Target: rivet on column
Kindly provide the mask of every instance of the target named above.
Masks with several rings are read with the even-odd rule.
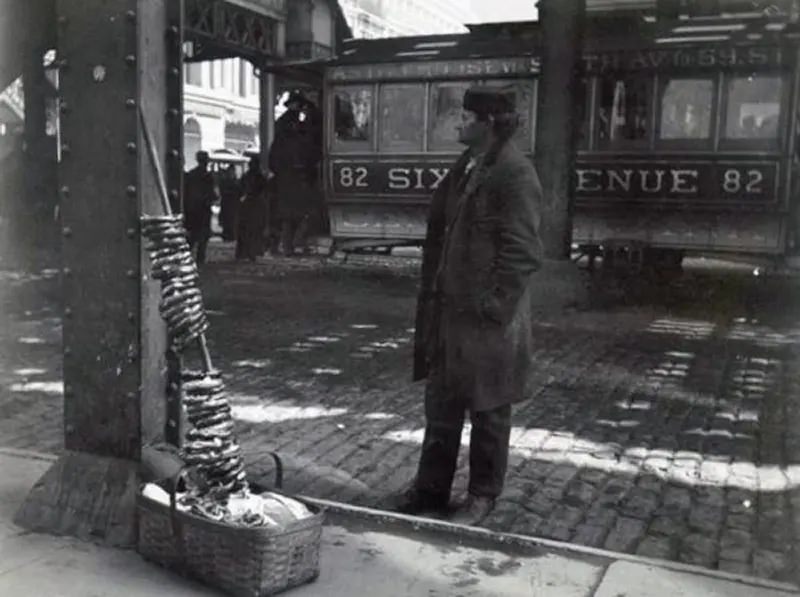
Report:
[[[132,66],[136,64],[136,56],[132,54],[128,54],[125,58],[125,62],[130,66]]]
[[[61,151],[63,154],[67,154],[69,153],[71,149],[68,143],[62,143],[61,147]]]
[[[62,272],[65,277],[70,277],[72,274],[72,270],[68,267],[64,267],[62,270]]]
[[[63,197],[69,197],[70,195],[70,190],[69,186],[65,185],[63,185],[60,190]]]
[[[129,98],[125,100],[126,108],[132,109],[136,108],[136,100],[132,98]]]
[[[135,142],[131,141],[126,144],[126,147],[129,153],[136,153],[137,149],[137,145]]]
[[[126,231],[126,234],[128,238],[134,238],[136,235],[136,229],[132,227],[128,227]]]
[[[126,271],[126,275],[127,277],[132,279],[136,277],[136,271],[133,269],[129,269]]]
[[[63,315],[66,317],[71,317],[73,312],[72,313],[72,309],[69,307],[64,307],[63,311]]]
[[[126,192],[129,196],[134,197],[136,196],[137,192],[137,187],[134,185],[128,185],[126,188]]]
[[[63,227],[62,231],[62,235],[65,237],[71,237],[72,233],[72,229],[69,227]]]

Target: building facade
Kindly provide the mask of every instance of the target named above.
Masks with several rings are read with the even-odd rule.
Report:
[[[340,0],[340,5],[355,38],[368,38],[391,37],[420,34],[457,33],[467,31],[463,23],[472,21],[472,14],[464,0],[438,0],[434,2],[427,0]]]
[[[201,149],[209,152],[225,148],[240,151],[257,145],[259,120],[259,81],[250,62],[239,58],[190,63],[184,65],[184,152],[186,168],[192,168],[195,162],[195,153]]]

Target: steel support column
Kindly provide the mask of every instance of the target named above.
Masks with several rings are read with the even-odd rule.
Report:
[[[58,50],[61,63],[62,137],[59,183],[62,205],[64,405],[65,453],[33,488],[15,521],[22,526],[43,531],[75,535],[117,545],[132,545],[135,540],[134,505],[138,482],[138,463],[144,445],[163,440],[165,420],[165,333],[158,312],[158,285],[147,277],[138,220],[142,212],[155,213],[159,208],[155,181],[145,151],[138,110],[142,110],[163,157],[168,150],[166,78],[170,0],[58,0]]]
[[[542,24],[542,74],[540,78],[537,109],[536,162],[544,192],[544,212],[541,232],[546,255],[549,259],[560,260],[569,258],[571,237],[572,183],[575,160],[576,134],[579,126],[577,105],[582,28],[585,11],[585,0],[539,0],[539,17]]]
[[[182,211],[184,157],[183,156],[183,60],[184,4],[183,0],[171,0],[167,5],[168,34],[166,51],[167,66],[165,76],[167,99],[166,122],[166,142],[168,149],[168,157],[165,176],[173,212]],[[175,446],[180,446],[182,435],[182,411],[180,399],[180,384],[181,356],[170,348],[166,353],[167,375],[167,404],[165,440]]]
[[[541,233],[545,259],[539,276],[544,280],[532,292],[532,306],[537,313],[558,312],[587,300],[587,288],[578,269],[570,260],[576,135],[579,125],[577,103],[583,17],[585,13],[585,0],[540,0],[539,5],[543,47],[542,65],[538,91],[535,159],[543,190]]]
[[[261,69],[259,79],[259,131],[260,157],[262,170],[266,173],[268,165],[269,148],[274,137],[274,107],[275,103],[274,82],[274,75]]]

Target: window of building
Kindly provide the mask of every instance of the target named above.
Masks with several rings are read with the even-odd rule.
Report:
[[[372,109],[373,91],[371,86],[349,86],[336,89],[333,96],[334,106],[334,134],[335,144],[341,148],[364,149],[369,148],[372,133],[373,121]]]
[[[187,84],[198,86],[202,86],[203,81],[202,74],[202,62],[191,62],[184,65],[185,73],[185,80]]]
[[[596,105],[597,141],[599,149],[615,149],[648,146],[652,124],[651,108],[652,88],[652,77],[626,74],[616,76],[612,74],[599,80],[597,104]]]
[[[238,59],[239,69],[238,73],[239,79],[239,85],[238,92],[240,97],[247,97],[247,85],[248,81],[247,74],[247,61],[242,59]]]
[[[429,151],[459,151],[464,148],[458,142],[458,136],[457,127],[460,123],[464,93],[470,87],[471,83],[467,81],[433,83],[431,87],[429,116],[428,147]]]
[[[384,151],[419,151],[423,150],[425,88],[424,84],[387,84],[380,87],[380,127],[379,150]]]
[[[779,126],[782,92],[782,79],[776,75],[755,75],[730,77],[727,82],[726,97],[727,104],[724,133],[724,137],[729,140],[764,140],[775,142],[779,136]]]
[[[712,117],[714,93],[714,84],[711,79],[693,78],[669,78],[664,81],[660,90],[660,104],[659,139],[670,142],[711,140],[712,135]]]

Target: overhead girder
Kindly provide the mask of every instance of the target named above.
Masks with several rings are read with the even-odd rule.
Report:
[[[185,39],[194,43],[192,55],[186,57],[186,61],[199,61],[233,57],[245,57],[256,63],[260,63],[279,54],[278,41],[278,20],[271,17],[223,0],[185,0]]]

